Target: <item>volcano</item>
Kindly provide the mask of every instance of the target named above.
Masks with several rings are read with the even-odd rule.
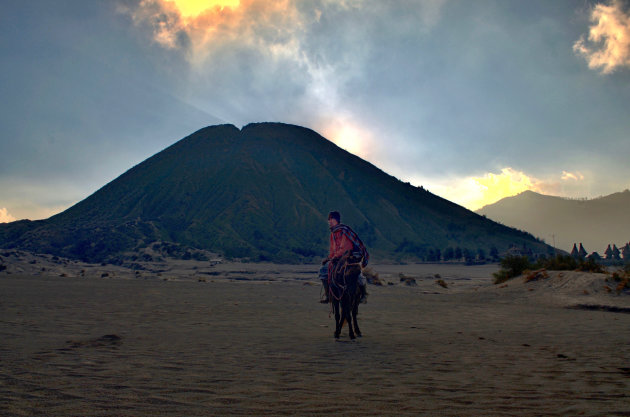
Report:
[[[529,234],[494,222],[433,194],[422,187],[416,187],[397,179],[358,157],[347,152],[310,129],[279,123],[255,123],[239,129],[231,124],[203,128],[135,166],[85,199],[65,211],[46,220],[34,221],[26,220],[0,225],[0,247],[17,248],[95,262],[109,262],[159,242],[218,253],[228,258],[252,261],[295,262],[313,261],[326,255],[328,234],[326,219],[330,210],[340,210],[343,222],[353,227],[367,245],[374,259],[391,260],[413,259],[431,260],[448,248],[460,248],[465,253],[503,252],[512,246],[529,249],[534,253],[548,253],[549,247]]]

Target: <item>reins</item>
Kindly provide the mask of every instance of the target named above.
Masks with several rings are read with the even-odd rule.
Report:
[[[332,300],[333,298],[338,302],[340,302],[344,295],[348,287],[346,280],[346,273],[349,266],[354,264],[349,264],[346,259],[342,262],[338,262],[335,267],[328,270],[328,276],[330,308],[329,318],[333,312],[333,304]],[[339,276],[340,268],[343,268],[342,276],[343,284],[339,282],[334,278]],[[333,285],[342,290],[338,298],[332,289]]]
[[[339,261],[333,268],[329,268],[328,273],[328,294],[330,302],[329,319],[334,311],[334,306],[333,299],[339,303],[343,297],[346,290],[347,285],[345,285],[345,274],[347,267],[347,263]],[[342,276],[343,284],[335,279],[336,275],[338,278],[341,267],[343,270]],[[333,286],[342,290],[338,298],[335,294],[335,291],[333,291]]]

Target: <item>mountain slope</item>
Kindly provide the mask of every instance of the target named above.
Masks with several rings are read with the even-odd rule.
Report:
[[[628,216],[628,207],[630,207],[630,191],[626,190],[622,192],[591,200],[573,200],[539,194],[531,191],[527,191],[513,197],[504,198],[496,203],[482,208],[476,212],[491,219],[529,232],[550,242],[555,234],[556,246],[569,252],[575,242],[582,242],[589,253],[595,251],[601,254],[608,245],[613,243],[622,246],[630,240],[630,216]]]
[[[427,257],[431,250],[444,249],[449,246],[488,251],[495,246],[501,252],[513,244],[530,248],[537,252],[546,252],[548,248],[528,234],[495,223],[424,190],[399,181],[367,162],[343,150],[311,130],[296,126],[274,123],[261,123],[246,125],[242,130],[230,125],[211,126],[200,130],[134,167],[84,200],[60,214],[40,222],[15,222],[0,228],[0,246],[16,247],[88,260],[109,260],[123,252],[143,247],[157,241],[174,242],[186,246],[218,252],[230,257],[286,262],[317,258],[326,254],[328,233],[326,222],[327,212],[335,208],[342,213],[342,220],[357,231],[375,256],[392,259],[404,256]]]

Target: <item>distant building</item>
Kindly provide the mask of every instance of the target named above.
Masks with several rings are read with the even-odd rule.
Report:
[[[620,260],[620,252],[618,248],[617,248],[615,244],[613,244],[612,253],[612,259],[615,260]]]
[[[604,253],[604,259],[609,260],[613,259],[612,258],[613,252],[611,248],[610,244],[609,244],[606,249]]]
[[[579,258],[586,258],[586,257],[588,254],[586,250],[584,248],[581,242],[579,245],[579,250],[578,252]]]
[[[586,257],[588,258],[586,259],[592,259],[597,262],[601,260],[601,256],[596,252],[594,252]]]
[[[630,259],[630,243],[627,243],[622,249],[622,254],[623,258],[625,261],[629,261]]]
[[[571,251],[570,255],[574,258],[577,259],[579,258],[579,254],[576,243],[574,243],[573,248]]]

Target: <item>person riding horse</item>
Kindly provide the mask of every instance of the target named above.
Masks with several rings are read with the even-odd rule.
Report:
[[[322,265],[328,264],[326,269],[325,278],[323,277],[324,267],[320,273],[325,292],[325,299],[320,302],[326,303],[330,302],[329,295],[330,292],[328,278],[337,271],[349,264],[356,264],[361,263],[361,267],[367,266],[369,255],[363,243],[355,232],[349,227],[340,223],[340,213],[336,211],[331,211],[328,216],[328,224],[331,230],[329,254],[327,258],[322,261]],[[361,297],[359,303],[365,303],[367,295],[365,277],[359,273],[358,282]]]

